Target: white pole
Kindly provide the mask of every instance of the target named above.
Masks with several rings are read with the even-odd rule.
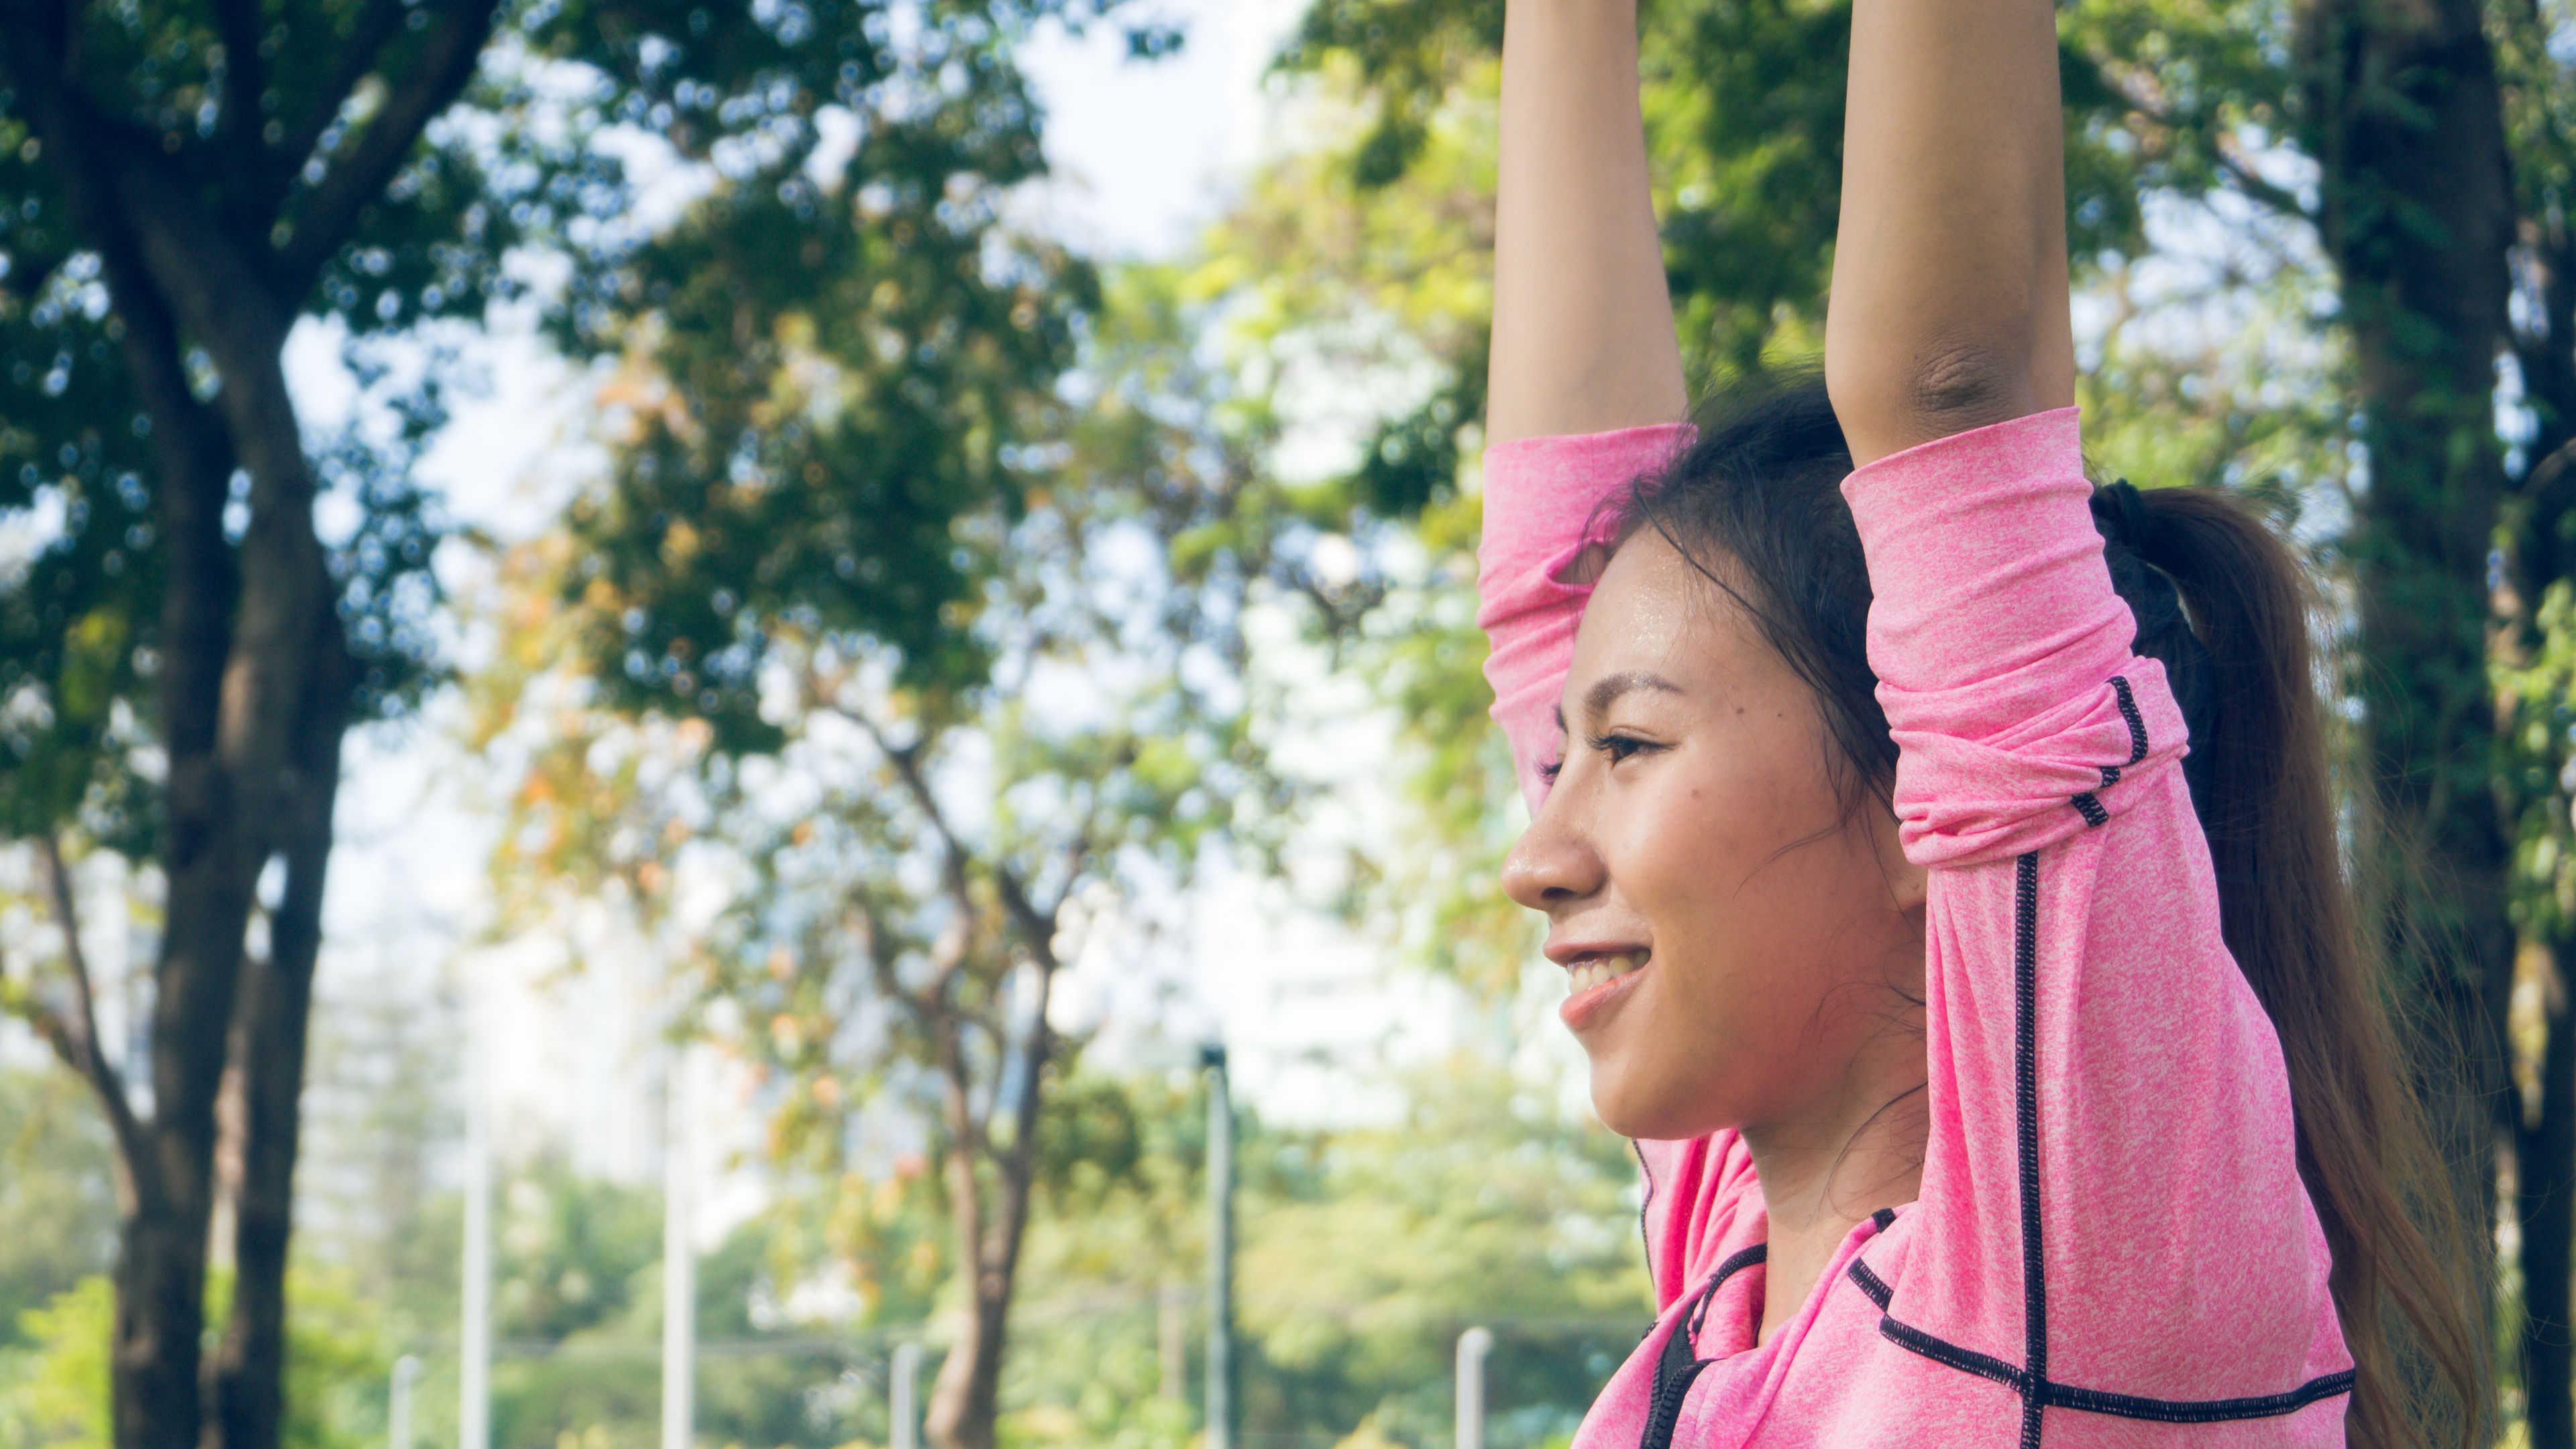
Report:
[[[407,1354],[398,1358],[392,1369],[389,1400],[389,1449],[413,1449],[412,1404],[413,1385],[420,1376],[423,1365],[418,1357]]]
[[[460,1354],[459,1449],[490,1449],[489,1394],[492,1254],[490,1213],[492,1189],[492,1169],[486,1086],[481,1071],[481,1053],[472,1040],[470,1025],[467,1049],[467,1109]]]
[[[1484,1429],[1484,1360],[1493,1343],[1493,1336],[1487,1329],[1478,1326],[1469,1328],[1459,1336],[1456,1347],[1455,1411],[1456,1449],[1483,1449]]]
[[[1158,1340],[1161,1398],[1177,1402],[1185,1400],[1186,1332],[1186,1302],[1184,1290],[1179,1283],[1168,1279],[1159,1286]]]
[[[917,1342],[903,1342],[893,1350],[889,1388],[891,1449],[917,1449],[917,1415],[915,1407],[915,1396],[922,1350]]]
[[[1234,1379],[1233,1350],[1233,1128],[1226,1052],[1222,1043],[1210,1043],[1201,1048],[1208,1093],[1207,1191],[1209,1216],[1208,1323],[1204,1440],[1206,1449],[1232,1449]]]
[[[676,1048],[671,1056],[666,1084],[666,1126],[664,1152],[666,1172],[662,1371],[662,1449],[692,1449],[694,1405],[695,1276],[691,1216],[690,1094],[687,1089],[686,1050]]]

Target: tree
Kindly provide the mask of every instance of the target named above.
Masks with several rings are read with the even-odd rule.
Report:
[[[637,264],[688,255],[634,234],[622,163],[589,141],[610,126],[659,146],[655,160],[718,188],[754,226],[697,232],[708,247],[766,240],[710,277],[795,276],[824,176],[877,210],[881,246],[937,215],[952,177],[1020,178],[1038,167],[1037,122],[1010,62],[1010,41],[1041,15],[1094,15],[1087,2],[940,6],[918,26],[891,0],[759,4],[567,3],[506,10],[495,0],[178,0],[103,8],[9,0],[0,15],[0,462],[0,505],[30,520],[41,547],[0,589],[0,687],[8,693],[0,830],[63,864],[96,847],[156,868],[166,921],[155,966],[148,1112],[95,1034],[71,893],[64,890],[53,984],[16,983],[12,997],[92,1086],[112,1126],[127,1203],[116,1273],[115,1428],[121,1449],[274,1449],[283,1410],[284,1284],[303,1054],[343,731],[403,707],[430,681],[431,513],[408,466],[439,419],[437,380],[407,382],[388,338],[480,320],[487,302],[515,288],[503,263],[514,247],[553,248],[573,264],[557,300],[557,335],[572,347],[644,345],[599,329],[626,304],[662,308],[691,278]],[[280,356],[301,318],[343,328],[390,424],[337,439],[305,436]],[[859,571],[909,561],[985,480],[958,473],[888,498],[837,551]],[[200,1352],[209,1223],[224,1192],[233,1197],[238,1288],[210,1358]],[[878,617],[934,617],[956,582],[933,548],[927,574],[876,590]],[[217,1182],[217,1100],[239,1094],[239,1182]],[[329,494],[355,525],[317,529],[315,501]],[[656,647],[678,637],[666,615],[648,615]],[[825,132],[842,121],[858,143],[844,155]],[[922,436],[873,435],[889,452],[923,444]]]
[[[1097,294],[1086,271],[1015,236],[998,208],[1001,176],[926,188],[911,199],[825,191],[813,206],[836,229],[785,283],[760,266],[687,290],[621,324],[676,341],[611,389],[629,405],[612,475],[576,513],[573,531],[518,558],[509,663],[484,682],[486,747],[525,749],[528,771],[498,870],[526,922],[610,882],[704,996],[710,1031],[777,1081],[773,1128],[782,1161],[834,1196],[855,1194],[865,1157],[854,1114],[892,1111],[925,1134],[958,1316],[927,1414],[935,1443],[977,1449],[993,1444],[1009,1320],[1041,1157],[1048,1091],[1073,1049],[1048,1005],[1089,900],[1123,885],[1186,879],[1218,836],[1253,838],[1273,792],[1246,714],[1240,620],[1246,592],[1270,576],[1278,499],[1252,483],[1217,384],[1188,357],[1189,318],[1166,276],[1140,269]],[[721,920],[668,931],[673,885],[690,869],[738,879]],[[751,347],[706,342],[687,312],[704,297],[722,303]],[[840,1217],[843,1256],[872,1221],[861,1200]],[[718,195],[706,231],[730,226],[738,203]]]
[[[0,503],[39,522],[40,550],[0,597],[0,683],[11,699],[0,832],[38,845],[54,877],[64,985],[15,995],[66,1062],[90,1081],[113,1132],[123,1203],[113,1361],[116,1442],[130,1449],[196,1446],[204,1415],[218,1444],[274,1446],[282,1419],[285,1277],[297,1100],[342,735],[349,722],[400,707],[423,679],[418,612],[430,533],[402,465],[436,412],[434,395],[414,394],[396,437],[307,446],[280,357],[297,317],[330,310],[364,334],[424,315],[479,312],[507,233],[475,221],[472,169],[454,152],[422,148],[425,131],[465,88],[495,20],[492,3],[435,6],[159,5],[102,10],[32,2],[0,7],[0,193],[10,200],[0,265]],[[67,864],[82,839],[158,865],[164,898],[145,1112],[97,1031]],[[201,1363],[209,1226],[216,1199],[217,1100],[231,1074],[243,1124],[231,1249],[240,1273],[228,1320]],[[326,542],[313,517],[325,490],[356,502],[360,525]],[[254,916],[265,922],[265,951],[247,948]]]

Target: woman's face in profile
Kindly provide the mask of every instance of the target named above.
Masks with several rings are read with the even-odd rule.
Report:
[[[1869,1059],[1889,1051],[1907,1053],[1919,1072],[1923,875],[1898,852],[1894,819],[1875,802],[1848,812],[1827,765],[1830,744],[1814,696],[1727,593],[1696,571],[1664,537],[1648,529],[1618,548],[1585,610],[1561,704],[1566,733],[1556,784],[1503,868],[1507,893],[1548,918],[1547,956],[1570,973],[1562,1015],[1590,1058],[1594,1107],[1622,1135],[1672,1141],[1711,1131],[1840,1119],[1848,1094],[1878,1090]]]

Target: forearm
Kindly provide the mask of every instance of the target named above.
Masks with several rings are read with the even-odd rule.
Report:
[[[1652,204],[1638,92],[1635,0],[1507,0],[1502,85],[1494,317],[1488,409],[1488,444],[1546,435],[1597,432],[1682,419],[1687,401]]]
[[[1842,203],[1826,338],[1827,383],[1857,462],[1865,463],[1932,439],[2072,402],[2073,366],[2064,229],[2062,123],[2053,10],[2047,0],[1857,0],[1853,20]]]

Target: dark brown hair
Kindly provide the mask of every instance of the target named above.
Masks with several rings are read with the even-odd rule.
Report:
[[[2293,1096],[2300,1171],[2333,1253],[2331,1288],[2359,1377],[2346,1420],[2349,1442],[2361,1449],[2478,1443],[2486,1408],[2485,1346],[2467,1292],[2465,1241],[2412,1089],[2407,1051],[2381,996],[2377,957],[2367,948],[2338,853],[2327,741],[2309,637],[2314,594],[2297,557],[2266,525],[2225,493],[2200,487],[2095,494],[2115,585],[2139,619],[2138,653],[2163,661],[2191,730],[2186,773],[2217,875],[2224,940],[2277,1031]],[[1730,388],[1704,409],[1698,440],[1664,471],[1632,488],[1625,529],[1653,528],[1738,605],[1817,694],[1832,747],[1826,754],[1850,809],[1889,799],[1897,756],[1864,647],[1870,588],[1859,538],[1838,486],[1853,464],[1820,378],[1799,375]]]

